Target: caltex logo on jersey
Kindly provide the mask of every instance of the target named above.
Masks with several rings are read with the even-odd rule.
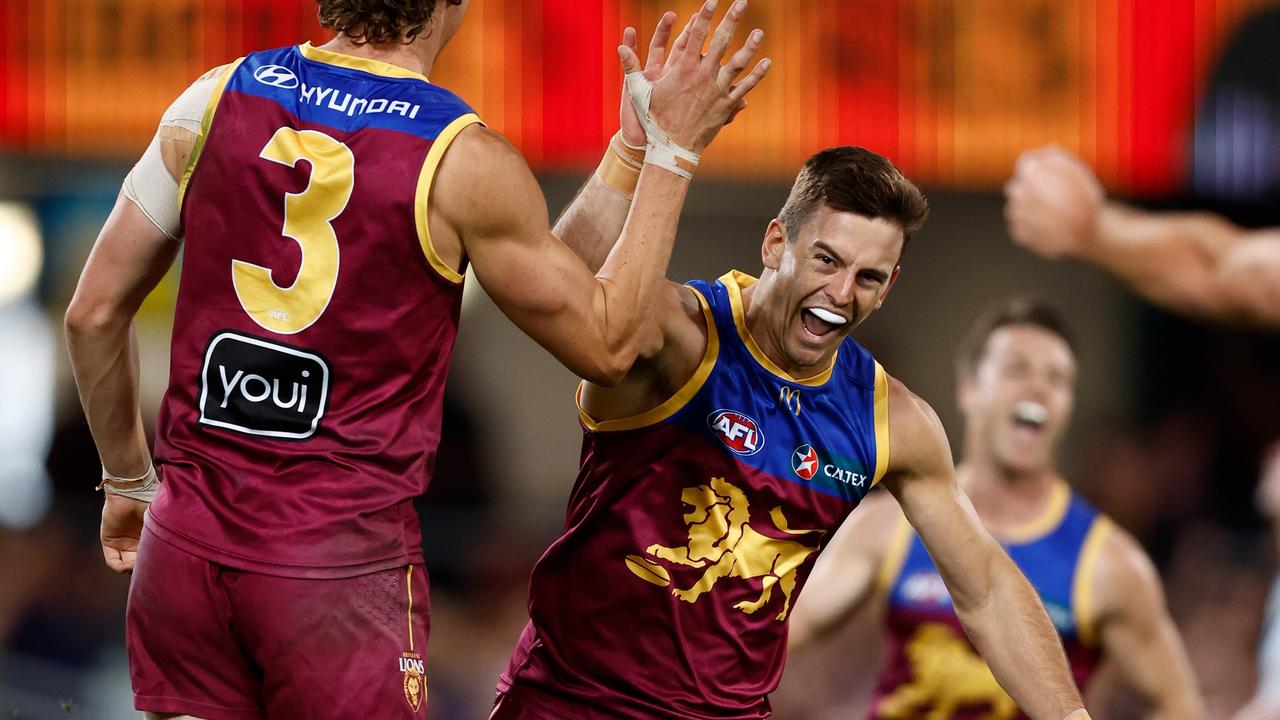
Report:
[[[710,414],[707,421],[710,428],[729,449],[736,454],[745,456],[754,454],[760,450],[764,443],[764,436],[755,420],[739,412],[721,409]]]
[[[792,468],[796,475],[805,480],[810,480],[816,475],[819,465],[819,457],[815,449],[807,443],[799,447],[793,452],[792,461]]]

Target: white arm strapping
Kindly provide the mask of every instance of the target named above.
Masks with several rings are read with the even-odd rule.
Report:
[[[645,159],[645,163],[655,165],[687,179],[692,179],[692,172],[679,166],[677,159],[684,160],[696,168],[700,160],[700,155],[678,145],[659,127],[649,114],[649,110],[653,89],[653,82],[647,79],[640,70],[625,74],[624,78],[627,91],[638,118],[644,129],[648,140]]]
[[[138,162],[124,179],[123,192],[161,232],[171,239],[180,239],[182,232],[178,195],[179,187],[178,180],[172,176],[165,165],[160,146],[160,133],[156,134]],[[201,132],[203,115],[219,79],[216,73],[198,80],[185,90],[163,114],[160,127],[179,128],[198,136]]]
[[[171,239],[177,240],[181,235],[181,222],[178,198],[180,185],[170,174],[164,163],[157,134],[153,139],[140,159],[124,180],[123,192],[159,230]]]

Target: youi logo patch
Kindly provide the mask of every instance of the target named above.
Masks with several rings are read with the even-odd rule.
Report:
[[[722,409],[710,414],[707,419],[708,425],[726,447],[736,454],[744,456],[753,455],[763,447],[765,439],[758,423],[750,417],[740,412]]]
[[[206,350],[199,397],[200,423],[254,435],[286,439],[306,439],[315,434],[325,413],[330,383],[329,365],[321,356],[304,350],[229,331],[223,331],[214,336]]]

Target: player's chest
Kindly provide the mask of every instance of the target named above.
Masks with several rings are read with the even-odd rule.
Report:
[[[684,411],[681,424],[704,439],[703,445],[749,472],[763,474],[818,493],[856,504],[870,489],[874,479],[876,443],[871,392],[856,386],[842,386],[833,380],[820,387],[807,387],[754,373],[720,373],[713,376]]]

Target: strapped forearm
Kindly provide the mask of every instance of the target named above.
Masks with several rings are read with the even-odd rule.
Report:
[[[558,219],[553,232],[590,267],[593,272],[599,271],[619,237],[627,217],[643,165],[644,150],[628,147],[619,134],[614,135],[599,166]]]
[[[652,316],[645,308],[650,308],[658,286],[666,281],[666,269],[669,263],[680,215],[689,183],[687,179],[656,166],[646,165],[642,172],[636,193],[617,243],[611,250],[596,276],[601,286],[602,311],[596,315],[605,319],[605,346],[633,359],[641,348],[629,344],[643,340],[638,328]]]
[[[1083,708],[1058,635],[1034,590],[1002,551],[993,561],[989,590],[983,599],[970,608],[957,602],[956,611],[969,636],[1001,685],[1026,713],[1035,720],[1058,720],[1069,717]]]
[[[1205,213],[1148,212],[1110,201],[1100,211],[1094,237],[1082,250],[1083,258],[1110,272],[1144,298],[1174,310],[1197,315],[1214,315],[1220,302],[1214,293],[1214,279],[1224,257],[1243,237],[1243,230],[1217,216]]]

